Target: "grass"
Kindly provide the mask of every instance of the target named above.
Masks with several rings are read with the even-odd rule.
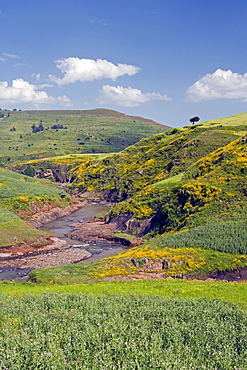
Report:
[[[222,252],[232,253],[247,254],[246,240],[247,236],[246,220],[220,222],[216,220],[214,223],[208,223],[202,226],[172,235],[163,236],[162,241],[162,245],[165,247],[177,248],[184,247],[197,247],[207,249],[216,250]]]
[[[32,178],[28,176],[24,176],[14,172],[3,169],[1,169],[0,174],[0,193],[1,205],[5,207],[10,210],[16,210],[20,208],[24,208],[28,209],[29,206],[28,203],[34,201],[40,201],[41,203],[47,201],[60,201],[62,193],[68,201],[69,197],[67,193],[56,188],[56,186],[49,181],[45,180],[38,181],[37,179]]]
[[[45,293],[59,293],[66,294],[70,293],[77,294],[83,294],[106,295],[110,294],[137,295],[146,295],[150,296],[157,295],[167,298],[197,299],[201,298],[218,299],[236,304],[238,307],[247,311],[247,282],[237,283],[226,282],[190,281],[177,279],[173,280],[168,280],[148,280],[126,281],[104,282],[81,284],[62,284],[64,285],[50,284],[18,283],[19,282],[0,282],[0,293],[9,296],[14,295],[19,297],[29,294],[37,295]]]
[[[167,127],[149,120],[145,120],[140,117],[130,117],[115,111],[100,109],[99,110],[77,111],[33,111],[11,112],[8,118],[4,111],[5,117],[0,119],[1,145],[1,151],[0,162],[4,164],[41,158],[74,154],[93,153],[112,153],[117,152],[129,145],[133,144],[142,138],[165,131]],[[31,127],[34,123],[37,127],[41,121],[44,127],[44,131],[33,133]],[[52,125],[62,125],[65,129],[51,129]],[[10,131],[11,127],[15,127],[16,131]]]
[[[178,174],[163,180],[156,183],[155,182],[155,186],[162,187],[163,187],[169,184],[174,184],[181,181],[184,174],[182,173],[180,173]]]
[[[46,293],[38,296],[30,295],[22,297],[0,295],[1,312],[0,323],[0,365],[2,369],[82,369],[94,370],[133,369],[147,370],[154,369],[194,369],[216,370],[246,369],[247,365],[246,353],[247,343],[247,323],[246,314],[234,305],[217,300],[165,299],[159,296],[114,295],[50,294]]]
[[[0,247],[4,247],[14,245],[26,244],[33,243],[40,244],[41,242],[37,243],[38,239],[48,235],[48,233],[36,229],[29,224],[25,222],[19,217],[13,213],[4,208],[0,208]],[[44,239],[43,242],[44,244]]]
[[[0,246],[2,247],[14,245],[14,246],[23,244],[36,243],[36,245],[40,245],[39,238],[48,234],[37,229],[25,222],[22,218],[27,219],[35,212],[30,209],[33,208],[41,208],[45,204],[50,204],[54,206],[59,206],[63,207],[69,204],[70,197],[67,193],[56,188],[56,186],[49,181],[43,179],[39,181],[36,179],[13,172],[2,168],[0,171],[0,200],[1,204],[0,211]],[[60,198],[64,195],[63,199]]]

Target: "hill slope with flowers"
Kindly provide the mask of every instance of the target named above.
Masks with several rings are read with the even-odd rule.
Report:
[[[84,191],[102,191],[107,199],[118,203],[110,210],[109,218],[130,214],[126,231],[140,236],[148,233],[140,225],[144,219],[152,218],[153,222],[148,232],[155,230],[159,233],[175,230],[179,230],[185,226],[199,226],[204,214],[206,218],[218,215],[219,218],[226,217],[225,213],[229,214],[229,208],[245,206],[246,196],[246,167],[247,139],[246,135],[247,125],[247,114],[236,116],[232,123],[230,119],[223,119],[178,129],[171,129],[162,134],[155,135],[143,140],[119,153],[95,163],[89,161],[81,164],[73,171],[76,178],[71,187]],[[133,226],[138,223],[138,227]]]
[[[38,282],[49,276],[50,281],[64,282],[69,270],[70,282],[88,281],[143,274],[152,272],[161,273],[162,277],[179,275],[205,277],[216,271],[236,270],[247,267],[246,229],[247,213],[246,203],[247,189],[247,113],[236,116],[203,123],[178,129],[171,129],[163,133],[147,138],[117,154],[98,161],[87,160],[77,166],[73,171],[74,181],[70,186],[71,190],[101,194],[105,199],[115,202],[105,219],[106,223],[116,222],[117,229],[111,236],[141,237],[144,243],[123,253],[113,257],[75,268],[70,265],[68,272],[65,267],[31,273]]]

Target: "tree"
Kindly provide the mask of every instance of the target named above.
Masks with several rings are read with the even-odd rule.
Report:
[[[200,117],[196,116],[189,119],[189,120],[193,125],[196,121],[197,123],[200,119]]]

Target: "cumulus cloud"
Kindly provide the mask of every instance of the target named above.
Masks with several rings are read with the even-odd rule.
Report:
[[[71,57],[56,61],[56,66],[60,69],[64,76],[61,79],[53,75],[49,75],[49,79],[53,81],[59,85],[63,85],[73,83],[79,81],[83,82],[97,80],[105,78],[109,78],[115,80],[119,77],[127,74],[130,76],[135,74],[139,72],[140,68],[132,65],[122,64],[118,64],[116,65],[106,60],[98,59],[99,60],[86,59],[82,59],[75,57]]]
[[[165,94],[163,96],[159,93],[153,92],[143,93],[141,90],[129,87],[125,88],[121,86],[116,87],[108,85],[104,85],[100,93],[98,100],[101,104],[111,103],[127,107],[135,107],[141,104],[146,103],[152,100],[161,100],[168,101],[172,99]]]
[[[20,56],[15,54],[3,53],[1,54],[4,56],[10,58],[16,59],[20,58]]]
[[[45,91],[39,91],[39,87],[30,83],[26,81],[21,78],[12,81],[12,86],[9,86],[7,81],[0,82],[0,102],[2,106],[2,104],[17,105],[26,104],[30,106],[38,107],[44,105],[53,105],[57,104],[63,106],[72,106],[70,99],[66,96],[53,97],[48,95]]]
[[[187,89],[187,100],[189,101],[198,102],[204,100],[223,98],[230,99],[242,99],[243,101],[247,101],[247,73],[242,75],[228,70],[217,69],[213,74],[208,73]]]

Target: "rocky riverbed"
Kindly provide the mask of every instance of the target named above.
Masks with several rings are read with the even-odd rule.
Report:
[[[0,268],[4,267],[12,268],[10,267],[15,267],[23,269],[35,269],[43,267],[51,267],[63,265],[82,261],[87,258],[91,257],[91,253],[83,249],[79,248],[68,248],[63,250],[49,251],[35,254],[31,255],[26,255],[20,258],[16,257],[3,260],[1,260],[1,266]]]

